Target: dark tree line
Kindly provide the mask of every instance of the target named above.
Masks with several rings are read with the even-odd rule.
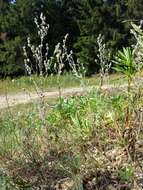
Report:
[[[46,41],[49,42],[50,48],[52,51],[56,44],[62,40],[64,35],[68,32],[70,37],[69,44],[75,52],[77,58],[79,58],[82,63],[86,64],[88,71],[88,75],[98,70],[98,65],[96,65],[94,60],[97,58],[97,38],[99,34],[103,34],[105,38],[105,42],[113,55],[114,53],[123,46],[127,46],[133,43],[133,39],[130,33],[130,20],[139,23],[142,18],[143,20],[143,0],[18,0],[14,1],[8,0],[0,0],[0,77],[11,76],[18,76],[24,74],[24,68],[22,46],[25,44],[27,36],[30,36],[34,43],[37,43],[36,27],[33,21],[35,16],[39,16],[42,11],[46,15],[47,21],[50,25],[50,27]]]

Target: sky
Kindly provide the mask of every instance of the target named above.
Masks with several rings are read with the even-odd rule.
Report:
[[[15,3],[16,0],[11,0],[11,3]]]

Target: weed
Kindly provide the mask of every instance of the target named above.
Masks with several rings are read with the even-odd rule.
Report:
[[[102,87],[104,82],[104,78],[108,76],[111,66],[110,55],[110,51],[106,48],[106,44],[104,42],[104,35],[103,37],[100,33],[97,39],[98,49],[98,54],[97,54],[99,61],[97,60],[95,60],[95,62],[99,62],[100,70],[100,85],[99,83],[100,88]]]
[[[127,167],[122,167],[124,168],[120,169],[119,174],[118,174],[120,179],[124,181],[131,181],[132,180],[134,176],[134,172],[132,167],[130,166],[125,166]]]

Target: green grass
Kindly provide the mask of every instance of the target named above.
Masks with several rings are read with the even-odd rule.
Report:
[[[49,91],[57,90],[58,86],[58,83],[57,76],[42,77],[32,76],[31,78],[29,77],[25,77],[17,78],[12,80],[10,79],[0,80],[0,94],[12,93],[21,92],[24,90],[33,91],[35,91],[35,86],[34,81],[40,90]],[[69,74],[65,74],[67,75],[60,76],[60,84],[62,88],[78,87],[82,85],[81,84],[80,80]],[[110,77],[109,81],[106,81],[105,84],[122,84],[126,81],[124,77],[122,75],[112,74]],[[99,75],[92,77],[88,77],[83,80],[83,84],[84,83],[87,85],[98,85],[99,83]]]
[[[58,85],[57,76],[42,77],[33,76],[31,77],[23,77],[11,80],[12,79],[1,80],[0,83],[0,94],[5,94],[6,92],[11,93],[13,93],[25,90],[32,91],[36,90],[35,89],[35,84],[39,89],[47,91],[48,90],[53,90],[58,88]],[[77,80],[71,75],[63,75],[65,76],[61,76],[60,79],[62,86],[65,87],[79,86],[80,82]]]
[[[22,104],[24,103],[20,104],[14,106],[1,109],[0,114],[0,118],[1,118],[5,115],[7,115],[7,113],[12,113],[13,116],[19,112],[23,112],[23,113],[28,111],[29,113],[31,110],[31,113],[35,106],[36,108],[40,102],[40,100],[36,100],[38,99],[31,101],[33,102]],[[57,97],[52,97],[54,98],[46,98],[44,101],[47,106],[47,108],[52,107],[55,105],[58,99]]]

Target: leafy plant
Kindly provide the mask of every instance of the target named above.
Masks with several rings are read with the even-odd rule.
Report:
[[[115,66],[113,67],[115,71],[122,73],[127,77],[128,81],[128,92],[130,92],[131,88],[131,83],[133,79],[134,75],[136,71],[136,66],[135,68],[133,53],[131,48],[129,47],[125,48],[123,48],[123,51],[118,51],[117,55],[116,55],[114,60],[113,61],[115,64]]]
[[[127,167],[123,167],[120,171],[119,169],[119,174],[118,174],[120,179],[124,181],[128,181],[132,180],[134,176],[134,172],[132,167],[130,166],[125,166]]]

